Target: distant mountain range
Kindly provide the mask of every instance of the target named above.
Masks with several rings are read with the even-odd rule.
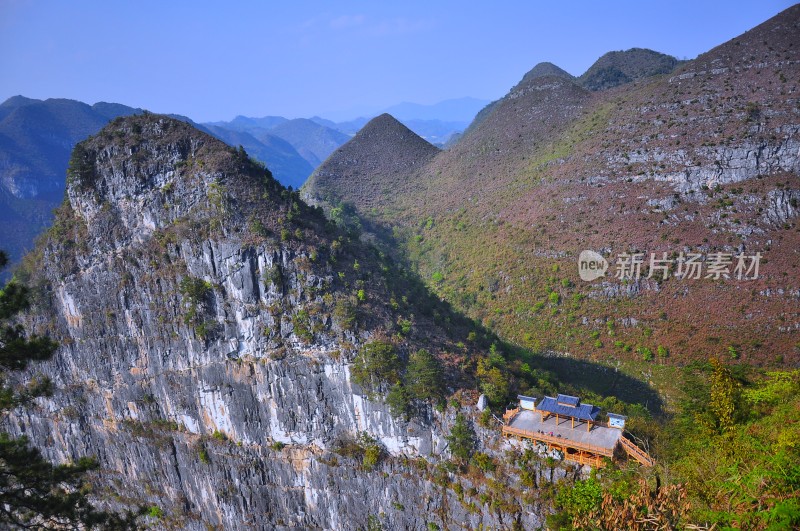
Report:
[[[447,122],[470,122],[481,109],[491,101],[467,97],[455,99],[449,99],[431,105],[427,105],[405,102],[387,108],[382,112],[389,114],[403,122],[407,120],[433,120]]]
[[[230,145],[235,146],[241,145],[249,155],[266,164],[275,177],[284,185],[299,188],[318,163],[313,164],[301,154],[293,144],[270,130],[261,128],[245,129],[231,128],[221,125],[203,124],[199,125],[192,122],[196,127],[207,132]]]
[[[427,105],[406,102],[389,107],[383,111],[344,121],[335,121],[315,115],[309,119],[299,119],[291,120],[281,116],[267,116],[259,118],[239,116],[228,122],[215,122],[203,124],[231,130],[247,132],[257,137],[259,133],[278,136],[289,142],[315,168],[334,150],[354,135],[373,117],[386,113],[391,114],[419,136],[437,146],[443,146],[454,137],[465,130],[480,111],[491,102],[487,100],[465,97],[441,101],[435,104]],[[309,121],[327,129],[313,128]],[[346,137],[334,134],[330,131],[343,133]]]
[[[0,233],[0,249],[7,249],[13,261],[19,259],[24,251],[31,248],[36,235],[51,223],[53,209],[62,201],[65,175],[71,150],[76,143],[96,133],[111,120],[117,117],[143,113],[142,109],[115,103],[100,102],[92,105],[70,99],[53,99],[41,100],[15,96],[0,104],[0,220],[3,229]],[[299,188],[316,167],[322,163],[332,152],[350,139],[369,119],[364,118],[338,123],[320,117],[292,119],[279,116],[269,116],[258,118],[239,116],[230,121],[199,124],[184,116],[171,115],[210,134],[232,146],[243,146],[249,155],[266,164],[275,177],[284,185]],[[455,134],[465,129],[479,107],[486,102],[470,98],[463,98],[432,105],[403,104],[393,107],[406,117],[405,124],[431,143],[442,145]]]
[[[65,174],[71,151],[75,144],[98,131],[113,118],[143,112],[127,106],[102,102],[91,106],[77,101],[62,99],[51,99],[44,101],[15,96],[0,104],[0,225],[0,246],[15,260],[32,247],[35,236],[52,222],[52,210],[63,200]]]
[[[293,170],[296,177],[289,182],[280,179],[283,184],[299,188],[308,176],[330,153],[349,139],[350,137],[333,127],[304,118],[292,119],[276,116],[257,118],[239,116],[229,122],[218,122],[203,124],[220,138],[227,142],[225,136],[245,139],[251,142],[261,143],[275,149],[277,143],[284,145],[297,153],[303,162]],[[251,149],[247,144],[240,142],[250,155],[266,162],[268,166],[274,172],[272,165],[260,157],[255,146]]]

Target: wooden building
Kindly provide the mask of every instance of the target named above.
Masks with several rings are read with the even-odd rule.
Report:
[[[503,417],[504,421],[503,432],[504,436],[524,440],[529,440],[546,446],[550,450],[559,450],[567,460],[602,468],[605,458],[613,459],[618,448],[622,449],[631,457],[644,466],[651,466],[655,463],[648,454],[640,449],[623,435],[626,417],[612,413],[608,414],[608,424],[603,424],[597,421],[601,409],[593,405],[581,403],[580,397],[560,394],[555,397],[545,397],[540,401],[533,397],[518,395],[519,407],[506,411]]]

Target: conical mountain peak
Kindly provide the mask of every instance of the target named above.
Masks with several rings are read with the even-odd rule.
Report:
[[[405,142],[411,142],[421,145],[426,144],[435,149],[435,148],[395,118],[390,113],[384,113],[368,121],[354,137],[364,139],[373,138]]]
[[[312,201],[336,200],[345,196],[362,198],[364,204],[375,205],[388,190],[396,190],[405,185],[410,175],[430,161],[440,150],[416,134],[387,112],[372,119],[349,141],[334,152],[310,177],[304,188],[307,198]]]
[[[522,77],[522,82],[528,82],[534,79],[547,76],[554,76],[572,80],[575,77],[551,62],[541,62],[536,65]]]

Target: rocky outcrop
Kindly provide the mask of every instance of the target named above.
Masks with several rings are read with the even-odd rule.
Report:
[[[609,159],[610,166],[618,170],[629,164],[639,164],[649,168],[663,167],[666,171],[654,171],[649,174],[642,174],[639,179],[653,178],[655,180],[670,183],[677,192],[685,193],[711,187],[737,183],[762,176],[782,173],[800,173],[800,141],[798,137],[800,126],[792,125],[771,131],[773,140],[753,141],[744,141],[735,145],[707,146],[697,147],[693,149],[664,150],[657,148],[649,150],[636,150]]]
[[[779,227],[794,218],[800,215],[800,190],[794,189],[778,189],[767,192],[767,207],[763,214],[763,221]]]
[[[390,330],[395,319],[385,281],[368,251],[355,242],[349,243],[319,215],[244,155],[176,120],[148,115],[116,121],[74,151],[68,179],[68,200],[47,240],[37,250],[41,271],[21,272],[41,290],[37,314],[28,317],[31,328],[52,333],[62,344],[55,358],[33,370],[54,380],[56,394],[5,419],[5,430],[28,436],[49,458],[60,462],[86,455],[98,456],[101,467],[95,486],[98,497],[113,505],[136,503],[159,506],[166,514],[159,525],[185,528],[356,529],[375,521],[390,529],[425,529],[429,522],[445,528],[507,527],[516,520],[526,527],[540,527],[541,515],[530,511],[492,511],[470,506],[432,477],[432,464],[447,454],[446,435],[455,413],[427,410],[412,420],[394,419],[381,399],[370,400],[350,378],[350,362],[361,344]],[[332,309],[357,285],[366,293],[355,327],[345,326]],[[373,466],[364,466],[352,453],[362,432],[374,439],[385,457]],[[416,321],[425,325],[429,348],[436,350],[451,341],[419,312]],[[411,337],[399,345],[405,352],[421,344]]]

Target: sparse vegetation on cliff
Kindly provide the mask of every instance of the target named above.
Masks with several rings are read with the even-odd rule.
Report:
[[[56,465],[47,461],[38,450],[30,445],[26,436],[15,438],[4,432],[0,436],[0,524],[9,528],[32,528],[56,526],[89,527],[101,526],[105,529],[135,529],[136,514],[130,513],[124,516],[97,510],[90,502],[87,473],[99,467],[97,461],[88,457],[79,458],[75,462]],[[42,376],[29,380],[26,385],[20,385],[11,378],[11,372],[24,370],[32,363],[44,361],[52,357],[58,345],[48,338],[28,335],[21,325],[13,323],[16,315],[28,308],[28,289],[13,280],[0,290],[0,412],[6,413],[16,407],[31,407],[34,398],[51,395],[53,388],[50,380]],[[7,256],[0,250],[0,270],[7,265]]]

